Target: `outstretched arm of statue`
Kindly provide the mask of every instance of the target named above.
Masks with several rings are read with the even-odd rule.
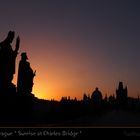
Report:
[[[16,40],[16,45],[15,52],[18,53],[20,42],[20,40],[19,35]]]

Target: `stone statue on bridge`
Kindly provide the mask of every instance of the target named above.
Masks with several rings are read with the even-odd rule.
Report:
[[[28,58],[25,52],[21,54],[21,59],[19,64],[18,75],[17,88],[17,92],[20,94],[26,95],[27,94],[29,95],[32,91],[33,83],[33,79],[36,73],[36,70],[34,73],[31,67],[30,68],[30,64],[27,60]]]
[[[15,32],[13,31],[9,31],[8,35],[7,36],[4,41],[3,40],[0,44],[0,94],[5,94],[11,92],[16,92],[16,89],[14,84],[12,83],[13,77],[15,73],[15,65],[16,59],[18,52],[20,44],[20,40],[19,35],[16,40],[16,45],[14,51],[12,48],[11,44],[13,41],[15,36]]]

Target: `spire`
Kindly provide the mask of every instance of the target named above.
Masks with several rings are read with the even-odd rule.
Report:
[[[120,80],[118,89],[123,89],[123,81],[122,83]]]

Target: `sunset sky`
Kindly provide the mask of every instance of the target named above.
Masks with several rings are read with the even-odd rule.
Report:
[[[140,0],[0,0],[0,41],[4,40],[9,30],[14,30],[17,36],[19,35],[21,40],[20,49],[16,64],[18,69],[18,66],[21,52],[26,51],[32,68],[37,71],[34,81],[33,93],[39,98],[60,100],[62,96],[71,96],[71,98],[78,97],[76,98],[81,99],[84,93],[91,94],[94,89],[98,86],[102,93],[108,95],[115,94],[116,87],[118,86],[119,81],[124,81],[124,86],[128,85],[128,95],[136,97],[140,94]],[[17,70],[13,81],[16,83],[16,78]],[[15,39],[12,45],[15,46]]]

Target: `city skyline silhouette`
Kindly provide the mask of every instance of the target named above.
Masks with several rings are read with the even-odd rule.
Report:
[[[83,93],[83,100],[77,100],[77,96],[73,99],[69,96],[62,96],[60,101],[52,100],[45,100],[37,98],[34,94],[32,90],[35,83],[34,78],[36,75],[36,70],[32,69],[30,62],[28,58],[27,52],[20,53],[21,59],[18,65],[18,71],[17,84],[12,83],[13,78],[16,73],[15,69],[17,56],[19,51],[21,47],[21,39],[19,35],[16,39],[16,43],[15,48],[11,45],[15,37],[15,31],[9,31],[6,38],[0,43],[0,115],[0,127],[43,127],[41,126],[48,127],[46,126],[53,127],[80,127],[80,126],[84,127],[89,126],[87,127],[111,126],[118,127],[136,126],[140,126],[140,100],[139,95],[137,98],[129,97],[127,85],[125,86],[122,81],[119,81],[116,89],[116,93],[112,95],[103,97],[103,94],[99,87],[96,87],[92,93],[93,94],[89,94]]]
[[[139,53],[140,49],[139,35],[140,31],[139,25],[140,23],[139,17],[140,9],[139,10],[140,3],[139,1],[123,0],[114,1],[108,0],[107,1],[101,0],[100,1],[94,0],[67,0],[69,1],[61,0],[43,0],[34,2],[33,0],[27,1],[22,1],[15,0],[11,1],[1,1],[2,8],[0,9],[1,23],[0,42],[4,40],[9,30],[13,30],[16,31],[16,36],[20,35],[21,41],[21,46],[16,61],[16,73],[14,76],[13,83],[17,84],[17,78],[18,64],[21,58],[20,55],[23,52],[27,52],[28,58],[34,71],[37,70],[37,76],[34,77],[34,81],[33,92],[37,98],[50,100],[52,99],[60,101],[62,96],[69,96],[74,99],[75,97],[79,100],[82,100],[83,94],[91,94],[96,87],[97,86],[103,92],[103,97],[115,94],[117,85],[119,81],[123,81],[128,87],[129,93],[128,91],[129,96],[137,98],[140,93],[139,85],[140,81],[139,75],[140,67],[139,63],[140,57]],[[16,44],[16,40],[14,40],[12,45]]]
[[[6,138],[16,136],[23,137],[27,136],[32,137],[48,137],[81,138],[93,138],[101,136],[111,136],[115,137],[120,135],[131,136],[140,136],[140,61],[140,25],[140,1],[136,0],[41,0],[37,1],[31,0],[27,1],[11,0],[0,0],[0,18],[1,16],[0,29],[0,137]]]

